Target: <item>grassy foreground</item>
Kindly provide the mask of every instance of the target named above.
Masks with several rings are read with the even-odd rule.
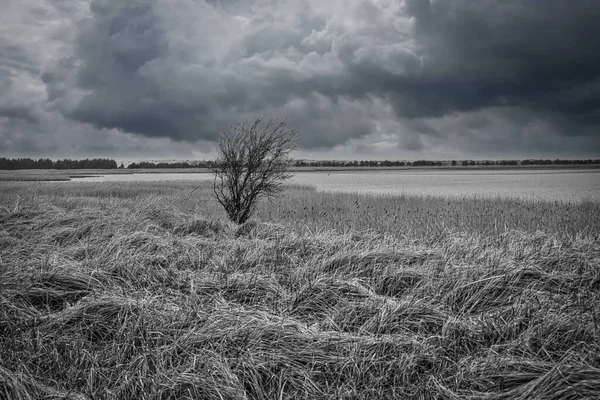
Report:
[[[574,204],[473,199],[454,200],[412,197],[382,197],[319,193],[304,187],[291,188],[281,201],[261,204],[256,220],[238,227],[228,223],[208,187],[189,182],[112,184],[2,182],[0,186],[0,399],[70,398],[75,399],[382,399],[386,398],[459,399],[568,399],[600,398],[600,202]]]

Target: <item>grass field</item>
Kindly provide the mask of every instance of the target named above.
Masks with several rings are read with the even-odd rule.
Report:
[[[207,168],[144,168],[142,169],[76,169],[66,170],[50,169],[0,170],[0,182],[7,181],[68,181],[72,178],[103,175],[127,174],[184,173],[188,174],[211,173]],[[483,165],[471,166],[442,166],[430,167],[426,166],[412,167],[352,167],[348,166],[342,167],[292,167],[291,171],[302,172],[353,172],[366,171],[371,172],[380,171],[466,171],[531,170],[591,170],[600,168],[599,164],[575,164],[571,165],[528,165],[506,166],[499,165],[487,166]]]
[[[429,197],[385,197],[322,193],[307,187],[290,187],[282,200],[261,203],[255,220],[239,227],[227,222],[208,185],[191,182],[139,183],[1,182],[0,187],[0,399],[70,398],[75,399],[407,399],[557,399],[600,398],[600,202],[562,203],[472,199],[451,200]]]
[[[70,170],[46,169],[47,170],[35,169],[28,170],[0,170],[0,182],[7,181],[24,181],[28,182],[37,181],[69,181],[75,177],[83,177],[107,174],[132,174],[130,170],[119,169],[103,170],[98,169],[88,170],[84,169]]]

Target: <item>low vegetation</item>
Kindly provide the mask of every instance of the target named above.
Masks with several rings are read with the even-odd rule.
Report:
[[[38,169],[48,170],[49,169],[67,170],[76,169],[116,169],[117,165],[116,161],[112,159],[102,159],[98,158],[92,159],[75,160],[69,159],[58,160],[54,161],[48,158],[44,159],[19,158],[15,159],[8,159],[4,157],[0,157],[0,170]]]
[[[212,194],[212,185],[187,182],[116,184],[2,182],[0,194],[0,399],[68,398],[73,399],[285,399],[380,399],[384,398],[461,399],[571,399],[600,397],[600,202],[573,203],[419,197],[390,197],[321,193],[307,187],[291,187],[281,201],[259,203],[256,218],[242,225],[231,224]]]
[[[502,167],[527,166],[556,166],[560,167],[577,166],[599,167],[600,159],[526,159],[522,160],[448,160],[441,161],[423,160],[406,161],[396,160],[362,160],[358,161],[322,160],[297,160],[292,163],[294,167],[302,169],[331,167],[338,168],[371,167],[430,167],[453,166],[470,166],[485,167],[498,166]],[[125,168],[123,161],[118,167],[116,161],[111,159],[95,159],[75,160],[67,159],[61,160],[21,158],[10,159],[0,156],[0,170],[11,170],[36,169],[49,170],[53,169],[64,170],[91,169],[118,169]],[[182,160],[180,161],[161,161],[157,162],[147,161],[132,162],[127,164],[127,169],[208,169],[214,167],[214,160]]]

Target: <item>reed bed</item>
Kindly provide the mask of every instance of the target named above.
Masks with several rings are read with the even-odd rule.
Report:
[[[422,197],[394,197],[320,193],[308,187],[290,187],[284,199],[261,203],[256,219],[237,227],[226,220],[207,185],[189,182],[112,184],[2,182],[0,197],[0,399],[66,398],[71,399],[281,399],[286,398],[343,399],[415,398],[420,399],[592,399],[600,396],[600,202],[573,203]]]

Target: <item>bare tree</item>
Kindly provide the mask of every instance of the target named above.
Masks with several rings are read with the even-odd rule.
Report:
[[[217,158],[211,169],[214,174],[213,189],[217,199],[233,222],[241,224],[248,220],[256,210],[257,202],[261,197],[271,197],[280,194],[283,182],[292,176],[290,171],[291,159],[288,154],[296,148],[297,140],[297,133],[287,122],[274,119],[264,122],[261,117],[253,121],[247,121],[237,125],[219,134]]]

